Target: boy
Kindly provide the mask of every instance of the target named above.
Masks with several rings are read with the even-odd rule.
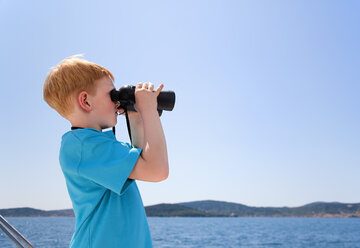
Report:
[[[151,237],[142,200],[136,184],[135,180],[158,182],[167,179],[169,171],[166,143],[157,108],[157,97],[163,87],[162,83],[153,93],[154,85],[150,83],[137,83],[135,93],[136,104],[134,106],[137,112],[129,112],[129,116],[134,147],[122,142],[117,141],[112,131],[102,132],[102,130],[116,125],[119,112],[118,103],[111,102],[110,93],[115,88],[113,83],[114,77],[108,70],[94,63],[86,61],[75,55],[66,59],[50,71],[44,83],[44,100],[62,116],[71,122],[72,130],[66,133],[62,137],[59,159],[73,207],[76,219],[75,231],[69,247],[93,248],[130,247],[152,247]]]

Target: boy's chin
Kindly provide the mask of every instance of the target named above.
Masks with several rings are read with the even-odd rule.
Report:
[[[117,123],[117,121],[112,122],[114,123],[108,123],[107,125],[103,125],[101,128],[101,129],[105,129],[114,127]]]
[[[117,123],[117,119],[109,126],[110,127],[114,127]]]

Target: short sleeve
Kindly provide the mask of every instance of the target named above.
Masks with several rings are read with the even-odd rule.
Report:
[[[131,147],[130,145],[120,142],[115,139],[111,139],[101,136],[92,136],[83,141],[81,160],[78,169],[78,174],[118,194],[120,194],[124,185],[126,182],[141,152],[141,149]]]

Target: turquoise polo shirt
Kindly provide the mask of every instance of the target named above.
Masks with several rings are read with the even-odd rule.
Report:
[[[132,147],[128,143],[118,142],[111,131],[103,132],[89,128],[85,129],[78,129],[65,133],[62,137],[59,160],[64,175],[76,218],[75,231],[69,246],[75,248],[102,248],[123,247],[132,248],[153,247],[145,211],[143,204],[136,182],[128,178],[142,150]]]

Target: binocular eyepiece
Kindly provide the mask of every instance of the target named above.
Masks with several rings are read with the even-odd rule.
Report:
[[[136,111],[134,107],[135,101],[135,88],[137,87],[130,85],[126,85],[117,90],[113,89],[110,93],[111,100],[114,102],[120,102],[120,107],[127,110],[132,111]],[[161,91],[158,96],[157,99],[158,106],[157,109],[159,113],[160,117],[161,115],[163,110],[170,111],[172,111],[174,107],[175,103],[175,92],[171,91]]]

